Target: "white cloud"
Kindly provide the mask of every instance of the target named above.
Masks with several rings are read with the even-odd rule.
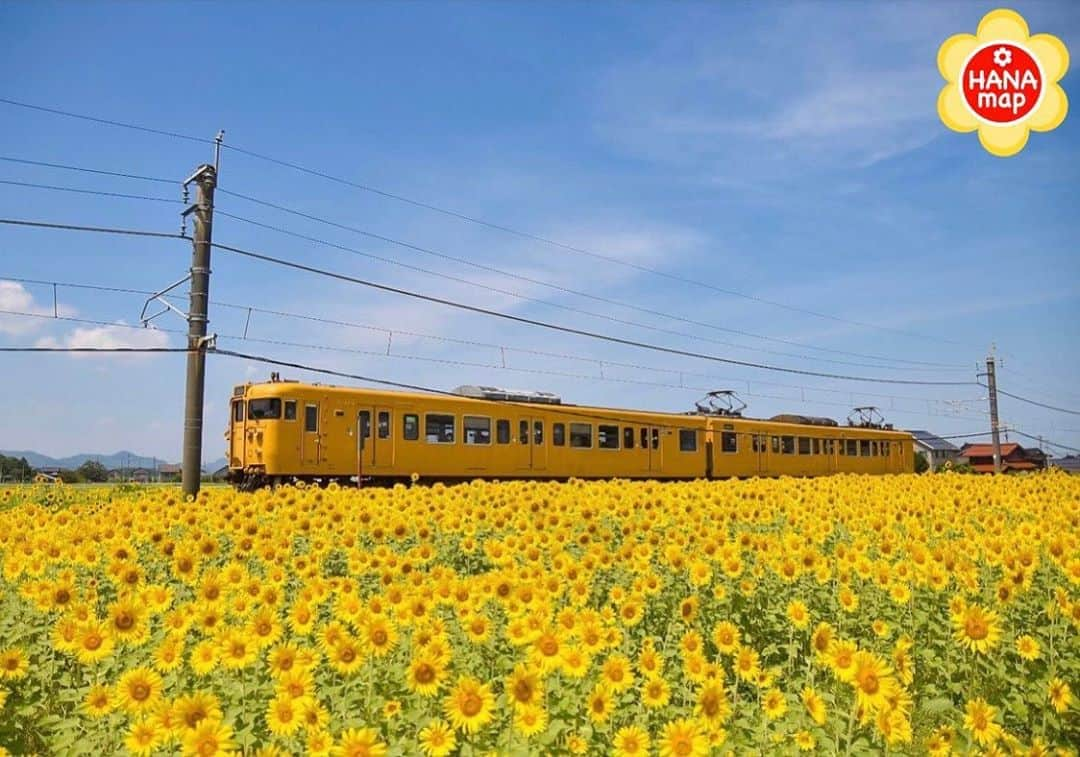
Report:
[[[52,309],[44,307],[36,303],[34,297],[22,284],[12,281],[0,280],[0,310],[32,315],[49,316],[53,315]],[[0,333],[11,335],[20,335],[35,331],[43,324],[43,320],[38,318],[12,315],[0,314]]]
[[[110,349],[119,348],[161,348],[169,346],[169,335],[161,330],[133,328],[121,321],[113,325],[90,327],[79,327],[58,339],[54,337],[48,337],[38,340],[37,346],[51,347]]]

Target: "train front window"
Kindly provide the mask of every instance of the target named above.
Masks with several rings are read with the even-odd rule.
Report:
[[[236,422],[242,422],[244,419],[244,402],[242,400],[233,402],[233,420]]]
[[[318,405],[305,405],[305,432],[316,433],[318,432],[318,422],[319,420]]]
[[[253,420],[272,419],[277,419],[281,417],[282,405],[281,399],[276,398],[251,399],[248,404],[248,417]]]
[[[296,400],[286,400],[284,404],[284,420],[291,421],[295,421],[297,416],[297,404]]]
[[[428,443],[445,443],[450,444],[454,443],[455,437],[455,419],[453,415],[431,414],[425,415],[425,438]]]

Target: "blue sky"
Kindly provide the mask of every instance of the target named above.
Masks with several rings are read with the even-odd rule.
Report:
[[[523,276],[691,320],[822,348],[951,366],[890,363],[755,339],[642,313],[408,250],[220,194],[219,210],[530,298],[526,300],[367,258],[218,215],[214,240],[506,312],[715,355],[824,372],[933,380],[969,380],[992,342],[1003,356],[1002,389],[1069,408],[1078,408],[1080,269],[1075,250],[1080,141],[1076,113],[1011,159],[992,158],[973,136],[950,133],[938,120],[936,50],[946,36],[973,30],[992,3],[678,4],[463,3],[267,4],[0,4],[1,97],[210,138],[222,127],[231,144],[614,258],[801,309],[839,316],[843,322],[735,297],[508,234],[225,151],[221,187]],[[388,358],[386,332],[255,314],[249,337],[356,349],[350,353],[221,339],[220,345],[340,370],[445,388],[478,382],[555,391],[568,401],[682,411],[708,388],[738,389],[755,417],[790,411],[844,417],[852,405],[876,404],[896,425],[959,434],[986,429],[984,389],[872,385],[769,372],[652,353],[459,312],[214,252],[212,299],[395,330]],[[182,425],[183,357],[2,356],[6,394],[0,448],[30,448],[53,455],[124,448],[178,460]],[[52,314],[52,287],[1,282],[12,277],[154,289],[182,277],[191,261],[188,243],[0,227],[0,309]],[[204,145],[0,105],[0,155],[180,179],[212,155]],[[177,206],[0,185],[0,216],[167,230],[178,229]],[[0,344],[182,344],[174,334],[0,315]],[[219,456],[231,385],[266,377],[270,368],[212,356],[208,368],[206,457]],[[178,198],[177,187],[0,162],[0,179]],[[108,323],[138,324],[141,297],[60,288],[60,313]],[[1001,399],[1004,422],[1080,448],[1080,418]],[[1056,33],[1075,54],[1080,47],[1080,8],[1065,2],[1015,4],[1035,32]],[[213,307],[211,329],[223,336],[243,333],[245,311]],[[497,348],[446,342],[446,338],[519,348],[503,357]],[[570,307],[644,325],[630,325],[570,311]],[[1062,82],[1075,103],[1076,73]],[[167,315],[158,324],[180,330],[181,321]]]

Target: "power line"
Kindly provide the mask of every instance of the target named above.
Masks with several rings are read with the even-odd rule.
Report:
[[[81,166],[25,159],[8,156],[0,156],[0,161],[79,172],[123,178],[169,184],[180,185],[179,181],[172,179],[98,169]]]
[[[972,386],[972,381],[934,381],[857,376],[821,372],[770,365],[677,349],[560,325],[468,304],[375,282],[215,242],[212,247],[231,253],[273,264],[420,300],[492,317],[551,330],[664,353],[765,370],[843,380],[877,383],[935,386]]]
[[[1034,400],[1014,394],[998,388],[997,390],[998,394],[1009,397],[1015,400],[1046,409],[1058,412],[1074,415],[1080,415],[1080,411],[1070,409],[1056,406]]]
[[[540,350],[393,328],[241,304],[212,300],[211,305],[242,311],[387,334],[389,339],[395,335],[406,336],[452,344],[497,350],[503,353],[515,353],[583,362],[598,365],[602,371],[605,366],[680,376],[690,376],[723,383],[747,383],[746,396],[802,402],[807,400],[752,393],[746,380],[672,368],[664,368],[580,355]],[[942,405],[977,401],[973,400],[945,400],[922,397],[847,390],[755,380],[756,384],[807,391],[905,401],[933,403]],[[148,290],[55,281],[0,275],[0,279],[25,284],[83,289],[126,294],[151,295],[156,293]],[[52,319],[53,315],[1,310],[1,314]],[[968,417],[956,413],[942,412],[934,413],[919,413],[930,417]],[[128,325],[71,318],[65,319],[99,325]],[[254,341],[266,341],[247,336],[247,325],[243,336],[221,336]],[[855,403],[832,403],[822,400],[821,403],[847,406]],[[485,365],[476,367],[489,367],[512,370],[505,366]],[[664,384],[656,385],[677,388],[699,388]],[[320,348],[316,345],[292,345],[305,347]],[[374,351],[362,354],[383,355]],[[896,412],[897,408],[889,407],[889,412]],[[388,352],[384,356],[396,357]],[[513,368],[519,372],[527,369]]]
[[[824,313],[717,286],[698,280],[652,268],[531,233],[423,202],[276,158],[227,143],[222,143],[223,148],[261,160],[427,210],[575,253],[584,255],[660,277],[783,309],[841,323],[884,331],[921,339],[963,346],[951,340]],[[206,144],[214,144],[215,140],[110,119],[106,119],[4,98],[0,98],[1,103],[66,117]]]
[[[509,290],[373,254],[362,250],[304,234],[216,209],[215,214],[314,243],[351,253],[386,264],[395,266],[522,300],[631,327],[732,348],[803,360],[808,360],[848,366],[879,369],[890,367],[876,364],[861,363],[785,352],[727,342],[685,332],[669,329],[555,302],[533,297]],[[938,371],[942,369],[914,368],[910,370],[929,370]]]
[[[186,353],[192,351],[188,348],[144,347],[40,347],[18,346],[0,346],[0,352],[9,353],[145,353]]]
[[[1,103],[23,108],[115,127],[122,128],[205,144],[213,144],[215,140],[165,130],[148,127],[125,122],[86,115],[64,110],[27,103],[6,98],[0,98]]]
[[[1020,436],[1036,441],[1046,445],[1066,450],[1072,452],[1080,453],[1080,449],[1049,440],[1042,437],[1035,436],[1015,429],[1010,429],[1010,431]]]
[[[158,238],[184,239],[190,240],[189,236],[179,233],[171,233],[108,227],[88,226],[59,223],[0,218],[0,224],[52,229],[102,233]]]
[[[0,184],[46,190],[58,191],[115,198],[182,204],[181,199],[113,192],[63,186],[0,179]]]
[[[317,216],[241,193],[219,188],[220,193],[286,213],[427,255],[579,297],[663,318],[727,333],[818,351],[889,362],[960,369],[965,368],[952,364],[894,358],[817,346],[791,340],[721,326],[711,323],[696,320],[571,288],[471,260]],[[219,211],[221,215],[282,233],[293,235],[291,231]],[[324,244],[328,242],[303,235],[298,235],[304,239]]]

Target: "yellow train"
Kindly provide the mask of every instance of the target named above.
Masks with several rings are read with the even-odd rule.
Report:
[[[227,438],[230,480],[244,489],[295,480],[387,483],[415,479],[448,481],[478,478],[612,478],[683,479],[789,475],[812,476],[844,472],[878,474],[912,472],[914,466],[913,439],[908,433],[882,429],[837,426],[833,421],[792,416],[761,420],[703,414],[677,414],[566,405],[553,395],[539,392],[512,392],[491,387],[461,387],[453,394],[432,394],[339,387],[274,379],[234,387]]]

